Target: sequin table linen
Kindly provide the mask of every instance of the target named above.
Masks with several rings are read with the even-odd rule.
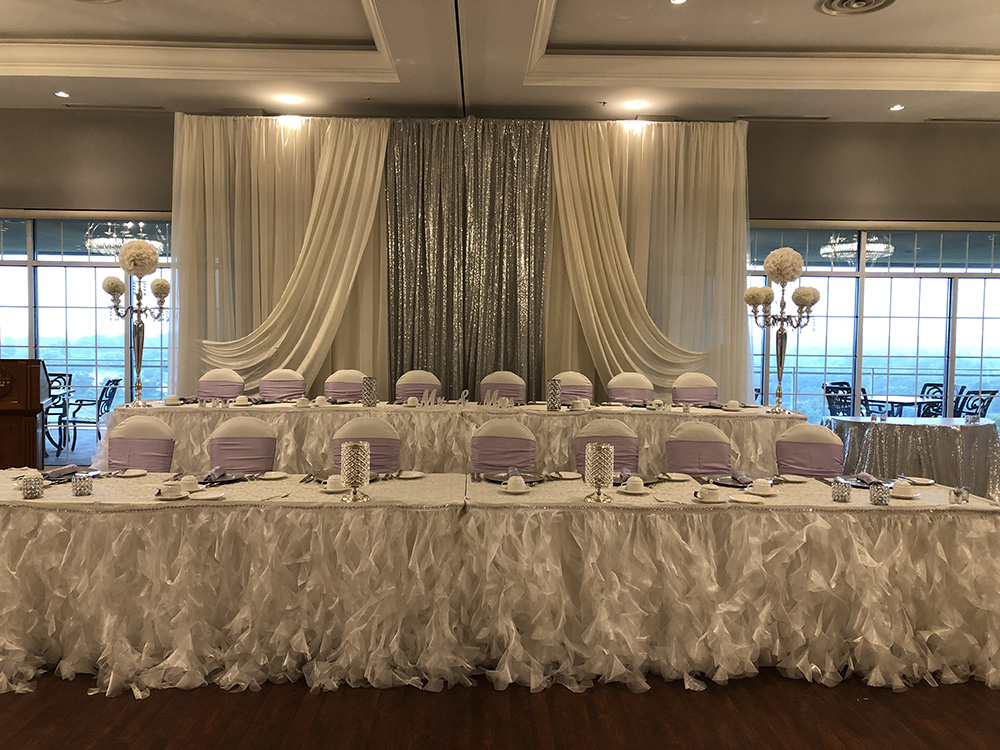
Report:
[[[943,483],[955,486],[968,486],[976,494],[1000,500],[1000,444],[996,423],[989,421],[966,425],[962,419],[944,418],[890,418],[884,422],[852,417],[832,417],[825,421],[841,437],[845,446],[845,471],[852,472],[865,471],[878,477],[894,477],[898,475],[932,477]]]
[[[280,403],[247,407],[207,408],[194,405],[158,406],[143,412],[164,420],[175,433],[174,471],[205,473],[211,468],[206,447],[212,430],[224,421],[240,414],[257,417],[268,423],[278,434],[274,468],[299,473],[326,471],[334,464],[330,451],[333,433],[350,420],[363,415],[387,420],[400,436],[400,468],[434,473],[471,472],[470,445],[474,429],[496,416],[515,419],[530,429],[537,439],[536,469],[547,472],[576,469],[573,439],[588,422],[602,418],[620,419],[637,433],[640,451],[639,472],[650,475],[666,469],[665,438],[684,421],[701,420],[718,426],[734,443],[740,453],[733,466],[753,476],[773,475],[777,470],[775,448],[776,438],[790,426],[805,420],[804,414],[773,415],[758,406],[727,413],[718,409],[694,408],[687,414],[679,409],[659,411],[621,406],[596,407],[586,411],[547,411],[544,403],[505,409],[490,408],[476,404],[409,407],[389,403],[369,409],[355,404],[299,407]],[[105,434],[134,412],[120,407],[109,414]],[[98,446],[93,465],[99,469],[107,466],[106,436]]]

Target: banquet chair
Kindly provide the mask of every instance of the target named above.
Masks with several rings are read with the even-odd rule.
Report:
[[[619,472],[637,473],[638,469],[639,451],[639,440],[637,434],[622,421],[610,419],[597,419],[589,423],[576,434],[573,443],[577,471],[584,472],[586,445],[590,443],[604,443],[614,446],[614,471]]]
[[[215,368],[202,375],[198,382],[197,395],[198,399],[234,399],[243,394],[244,388],[244,380],[237,372],[228,368]]]
[[[490,398],[490,394],[495,394],[496,398],[508,398],[516,404],[524,404],[526,388],[524,379],[510,371],[501,370],[493,372],[487,375],[480,381],[478,401],[482,403]]]
[[[688,404],[700,406],[704,406],[714,402],[718,402],[719,397],[718,384],[710,377],[702,373],[690,372],[679,375],[675,380],[672,387],[672,401],[676,404]]]
[[[722,430],[709,423],[697,421],[690,421],[681,425],[668,436],[666,443],[666,456],[669,471],[683,473],[698,477],[722,474],[730,475],[732,465],[732,445],[730,440]]]
[[[96,429],[96,436],[99,443],[101,436],[101,420],[111,409],[118,389],[121,385],[123,378],[107,378],[102,386],[100,392],[95,399],[73,399],[68,406],[72,410],[66,420],[67,427],[72,431],[72,437],[70,441],[70,451],[75,450],[78,435],[77,431],[78,425],[94,425]],[[81,415],[80,411],[86,407],[95,407],[93,418],[88,414]]]
[[[954,414],[955,417],[976,416],[982,418],[986,417],[993,399],[997,395],[998,390],[993,389],[989,390],[970,390],[965,392],[960,398],[956,398],[957,403]]]
[[[212,468],[220,467],[226,471],[252,474],[271,471],[274,465],[277,435],[274,429],[262,420],[254,417],[241,416],[229,419],[218,426],[211,434],[209,440],[209,453]]]
[[[108,436],[108,462],[110,470],[140,469],[155,473],[166,473],[170,471],[175,443],[173,429],[163,421],[154,417],[136,415],[129,417],[113,429]]]
[[[636,372],[623,372],[611,378],[607,385],[607,389],[609,401],[614,402],[633,405],[640,405],[648,403],[654,399],[653,386],[650,380],[643,374]]]
[[[776,443],[777,465],[780,474],[790,474],[814,477],[835,477],[843,474],[844,464],[844,447],[842,439],[828,428],[817,424],[801,423],[788,428],[778,438]]]
[[[340,369],[329,376],[324,382],[324,395],[329,401],[353,403],[362,401],[363,392],[363,381],[366,374],[356,369]]]
[[[399,403],[404,402],[411,397],[422,398],[425,391],[429,391],[432,398],[442,394],[441,382],[433,373],[423,370],[411,370],[398,377],[395,386],[395,401]]]
[[[561,404],[569,404],[576,400],[583,399],[587,399],[593,401],[593,385],[590,379],[581,373],[574,371],[563,371],[553,377],[561,381]]]
[[[369,460],[370,472],[389,473],[399,470],[400,440],[398,434],[391,424],[382,419],[367,417],[359,417],[350,421],[335,432],[331,445],[332,463],[335,472],[341,472],[341,445],[345,442],[369,442]]]
[[[268,373],[260,380],[259,389],[259,394],[262,399],[273,401],[289,401],[305,396],[306,384],[303,376],[294,370],[286,369],[275,369]]]
[[[536,440],[532,432],[525,426],[513,419],[499,418],[487,421],[476,430],[471,439],[471,458],[473,471],[477,473],[505,471],[512,467],[522,471],[533,471],[535,466]]]

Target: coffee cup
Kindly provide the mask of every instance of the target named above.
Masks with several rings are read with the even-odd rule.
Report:
[[[910,499],[914,497],[914,487],[909,481],[903,480],[899,480],[894,483],[892,491],[893,496],[901,498]]]
[[[584,403],[584,399],[576,399],[570,402],[570,406],[571,410],[584,410],[586,407]]]
[[[318,406],[328,405],[329,401],[325,395],[320,395],[315,398],[313,402]]]
[[[720,488],[713,484],[707,484],[702,486],[694,492],[695,497],[702,500],[709,501],[717,501],[720,494]]]
[[[729,400],[726,404],[726,408],[732,410],[737,410],[741,408],[739,400]]]
[[[298,407],[307,407],[311,405],[311,401],[306,397],[301,397],[295,400],[295,405]]]
[[[769,480],[765,478],[754,479],[750,487],[749,492],[759,495],[770,495],[773,491],[772,486]]]
[[[526,484],[524,478],[519,475],[515,475],[508,478],[508,480],[502,483],[501,488],[509,491],[520,492],[526,490]]]
[[[408,398],[405,402],[407,406],[413,407],[418,406],[419,400],[416,396],[412,396]]]
[[[249,397],[245,395],[240,395],[235,398],[234,403],[241,406],[249,405],[250,403]]]
[[[323,483],[323,488],[329,490],[338,491],[345,488],[341,474],[335,474],[327,478]]]
[[[184,475],[180,481],[180,489],[186,492],[195,492],[199,490],[199,486],[197,478],[193,475]]]
[[[160,486],[159,491],[160,496],[166,498],[180,498],[184,492],[180,481],[172,480],[164,481]]]
[[[644,488],[644,484],[643,479],[639,476],[633,475],[628,477],[625,483],[625,487],[626,491],[635,493],[642,492]]]
[[[164,401],[164,405],[180,405],[180,398],[175,394],[169,394]]]

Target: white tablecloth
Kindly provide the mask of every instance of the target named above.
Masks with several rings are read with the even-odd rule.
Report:
[[[764,506],[693,504],[694,481],[658,485],[646,496],[617,495],[614,505],[585,504],[582,482],[549,482],[517,497],[454,474],[372,484],[370,504],[346,505],[295,479],[230,485],[224,502],[158,502],[151,497],[159,477],[96,480],[94,500],[72,499],[68,485],[52,486],[41,501],[19,499],[8,471],[0,473],[0,691],[26,691],[46,664],[62,677],[96,673],[98,690],[112,695],[125,688],[142,697],[152,688],[212,683],[239,690],[273,680],[304,678],[316,690],[351,685],[442,687],[467,684],[481,671],[498,687],[516,682],[538,689],[557,682],[579,691],[596,681],[618,681],[641,691],[650,672],[701,688],[703,676],[718,681],[753,675],[762,664],[829,685],[856,671],[871,684],[901,688],[916,680],[952,682],[974,677],[1000,689],[1000,507],[978,498],[966,506],[948,506],[946,487],[921,488],[921,498],[874,509],[856,489],[850,505],[834,505],[825,484],[786,485]]]
[[[460,408],[454,405],[410,408],[397,405],[385,405],[368,409],[358,406],[298,407],[274,404],[249,407],[207,408],[191,405],[171,407],[159,405],[141,412],[165,420],[175,432],[174,470],[204,474],[210,468],[207,447],[210,434],[219,424],[235,415],[250,415],[264,420],[278,432],[275,468],[291,472],[318,472],[330,467],[329,445],[336,430],[355,417],[374,416],[389,421],[401,436],[401,468],[438,473],[471,471],[469,451],[473,431],[490,418],[510,417],[526,425],[537,438],[536,467],[545,472],[574,469],[573,438],[588,422],[600,418],[618,419],[629,425],[640,438],[640,473],[653,474],[666,468],[665,439],[681,422],[696,419],[716,425],[731,438],[739,453],[735,467],[753,476],[776,474],[775,441],[791,425],[806,419],[802,414],[778,415],[767,414],[763,407],[750,407],[737,412],[697,408],[686,414],[677,407],[666,412],[624,407],[597,407],[585,412],[547,412],[544,406],[533,405],[508,409],[493,409],[473,404]],[[107,469],[106,436],[111,429],[136,411],[121,407],[111,413],[92,465]]]

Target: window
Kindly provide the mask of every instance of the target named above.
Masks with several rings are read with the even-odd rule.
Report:
[[[787,245],[802,253],[806,266],[799,284],[817,287],[823,296],[806,328],[790,332],[783,381],[783,404],[808,415],[813,422],[829,413],[822,384],[843,380],[853,386],[858,413],[886,411],[902,416],[931,416],[930,399],[921,394],[937,385],[945,394],[936,402],[943,415],[962,414],[965,394],[1000,389],[1000,343],[989,335],[1000,322],[1000,253],[994,231],[883,230],[830,228],[791,229],[756,227],[751,230],[748,257],[749,285],[763,285],[763,260],[771,250]],[[770,342],[773,331],[752,330],[755,384],[769,394],[763,401],[772,403],[778,377]],[[1000,400],[993,400],[986,415],[995,419],[1000,413]]]

